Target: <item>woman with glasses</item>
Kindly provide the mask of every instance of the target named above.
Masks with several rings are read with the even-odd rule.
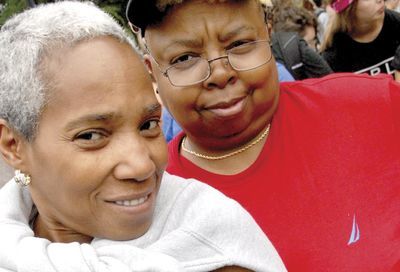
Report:
[[[186,177],[194,177],[211,185],[241,203],[252,215],[276,247],[289,271],[394,271],[400,258],[400,237],[398,233],[400,205],[399,183],[400,177],[400,121],[400,89],[388,75],[373,78],[363,75],[341,74],[298,82],[279,84],[274,59],[271,55],[270,41],[263,12],[258,0],[239,0],[209,1],[205,0],[163,1],[131,0],[128,5],[127,16],[134,30],[140,30],[145,39],[148,52],[146,63],[156,79],[163,104],[184,130],[169,145],[169,172]]]

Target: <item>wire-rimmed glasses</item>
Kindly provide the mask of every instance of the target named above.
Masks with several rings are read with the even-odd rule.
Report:
[[[171,84],[178,87],[190,86],[207,80],[211,74],[211,62],[221,59],[226,58],[233,69],[237,71],[246,71],[255,69],[267,63],[271,60],[272,56],[271,44],[269,40],[256,40],[258,41],[249,42],[226,50],[226,55],[220,56],[216,58],[208,60],[201,57],[192,57],[187,60],[179,62],[169,66],[163,71],[155,59],[155,61],[163,75],[168,78]]]

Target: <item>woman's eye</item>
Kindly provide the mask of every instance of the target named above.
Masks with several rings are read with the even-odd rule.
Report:
[[[90,132],[85,132],[81,133],[76,136],[76,139],[84,141],[97,141],[102,139],[106,136],[105,135],[99,132],[93,131],[88,131]]]
[[[186,55],[182,55],[176,58],[174,58],[171,62],[171,64],[175,64],[188,61],[189,61],[196,57],[195,56],[187,54]]]
[[[251,41],[243,40],[237,40],[239,41],[235,41],[229,45],[227,49],[229,50],[230,49],[235,48],[241,46],[245,44],[247,44]]]
[[[151,120],[146,122],[141,126],[141,128],[139,129],[144,130],[151,130],[157,128],[159,128],[159,125],[160,121],[158,120]]]
[[[158,119],[156,120],[150,120],[145,122],[140,128],[140,132],[143,137],[152,138],[158,137],[162,133],[160,125],[160,120]]]
[[[77,145],[79,147],[85,150],[96,150],[101,148],[105,146],[108,142],[109,138],[109,134],[105,131],[99,131],[94,130],[90,131],[85,131],[78,134],[74,137],[74,141]]]

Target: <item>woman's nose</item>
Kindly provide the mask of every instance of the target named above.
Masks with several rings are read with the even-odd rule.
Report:
[[[235,82],[237,78],[237,73],[231,66],[228,60],[228,56],[220,56],[209,61],[210,69],[210,75],[208,79],[204,81],[204,84],[207,89],[212,89],[216,88],[223,89],[227,85]]]
[[[138,182],[144,181],[154,175],[156,170],[156,166],[152,158],[151,153],[145,142],[138,139],[132,139],[133,138],[120,142],[124,143],[119,146],[118,150],[114,150],[116,164],[114,168],[114,175],[116,179],[123,180],[134,180]]]

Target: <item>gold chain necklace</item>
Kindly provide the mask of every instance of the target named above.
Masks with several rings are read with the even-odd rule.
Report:
[[[255,140],[249,144],[240,149],[224,155],[218,156],[210,156],[198,153],[187,148],[186,145],[186,135],[183,139],[182,142],[181,147],[184,151],[197,157],[209,160],[220,160],[236,155],[245,151],[255,145],[259,142],[269,134],[270,127],[270,123],[262,135],[261,135]]]

